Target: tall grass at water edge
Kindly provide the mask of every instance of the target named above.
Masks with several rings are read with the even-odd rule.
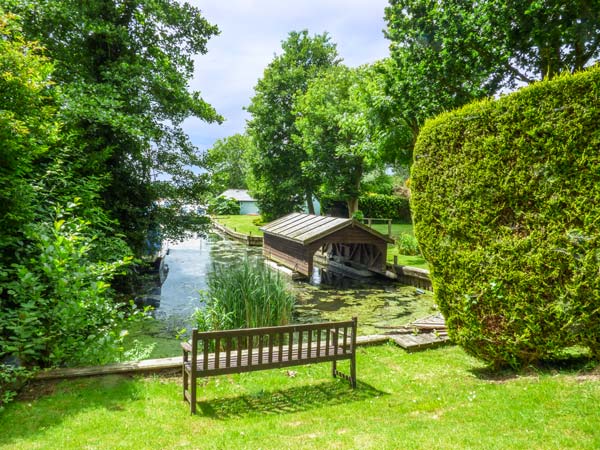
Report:
[[[214,264],[208,276],[208,289],[200,293],[205,307],[196,310],[194,317],[199,330],[206,331],[221,329],[250,328],[267,326],[284,325],[290,322],[293,308],[296,299],[279,273],[274,272],[269,269],[260,261],[247,260],[234,266]]]

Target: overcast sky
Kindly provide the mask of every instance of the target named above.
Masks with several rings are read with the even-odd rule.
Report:
[[[281,42],[286,39],[289,32],[307,29],[311,35],[328,32],[346,66],[355,66],[372,62],[387,56],[389,42],[383,37],[384,21],[384,8],[389,4],[386,0],[187,0],[200,9],[204,17],[220,28],[220,34],[209,41],[207,54],[196,57],[195,77],[191,83],[192,90],[199,90],[205,100],[215,107],[226,120],[222,125],[209,125],[195,119],[188,119],[183,126],[194,144],[202,150],[210,148],[216,139],[243,132],[248,115],[242,108],[248,105],[257,81],[276,54],[281,54]]]

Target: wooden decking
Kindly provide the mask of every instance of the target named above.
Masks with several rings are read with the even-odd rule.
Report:
[[[386,334],[401,347],[410,352],[443,345],[450,342],[447,331],[444,318],[441,314],[435,314],[413,322],[410,324],[390,331]]]

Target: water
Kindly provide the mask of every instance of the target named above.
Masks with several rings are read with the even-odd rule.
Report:
[[[367,282],[361,282],[342,277],[320,270],[311,282],[295,282],[286,277],[298,300],[294,315],[296,322],[308,322],[328,320],[345,320],[358,316],[360,334],[371,334],[384,332],[389,327],[405,324],[417,319],[436,312],[431,293],[420,294],[414,287],[406,286],[380,279],[371,279]],[[180,243],[172,244],[164,262],[169,266],[169,274],[162,287],[160,307],[155,311],[155,315],[169,331],[191,326],[190,317],[195,309],[202,306],[199,291],[206,288],[206,280],[213,263],[234,265],[245,258],[262,259],[262,247],[248,247],[240,243],[226,239],[216,234],[211,234],[205,239],[193,239]]]

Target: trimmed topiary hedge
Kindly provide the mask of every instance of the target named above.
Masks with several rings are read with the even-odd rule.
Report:
[[[359,197],[359,209],[363,212],[364,217],[373,218],[385,218],[400,221],[410,222],[411,218],[409,199],[392,195],[369,193]]]
[[[447,321],[452,338],[469,352],[497,366],[510,365],[514,367],[552,357],[571,345],[588,346],[597,358],[600,348],[600,66],[572,76],[563,76],[550,81],[540,82],[497,100],[481,101],[442,115],[426,123],[418,137],[412,174],[412,210],[416,236],[431,269],[436,299]]]

